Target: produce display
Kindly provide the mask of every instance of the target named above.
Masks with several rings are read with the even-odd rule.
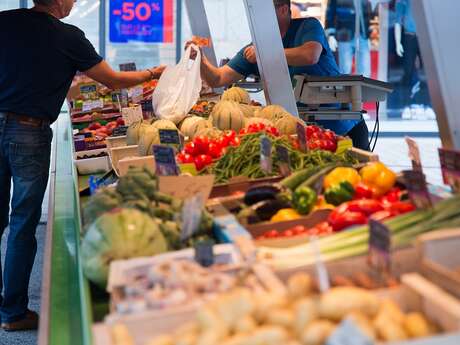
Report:
[[[320,295],[313,293],[310,275],[299,273],[290,278],[287,284],[287,293],[261,293],[242,288],[221,294],[215,299],[199,310],[194,321],[185,325],[170,335],[160,335],[148,342],[148,345],[195,344],[221,344],[230,345],[261,344],[274,345],[285,344],[320,345],[325,344],[346,321],[353,324],[364,339],[371,342],[377,341],[388,342],[427,337],[437,333],[438,328],[419,311],[404,312],[397,303],[388,298],[380,298],[372,292],[354,287],[335,287]],[[119,325],[113,329],[112,336],[116,336]],[[128,339],[130,333],[125,333]]]

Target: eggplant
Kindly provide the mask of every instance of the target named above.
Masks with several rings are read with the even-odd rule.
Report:
[[[269,221],[279,210],[291,207],[290,203],[282,200],[267,200],[259,202],[249,207],[244,209],[238,214],[238,218],[242,224],[253,224],[261,222]]]
[[[244,199],[244,203],[249,206],[251,206],[259,202],[269,200],[276,200],[278,195],[284,191],[280,186],[273,184],[265,184],[261,185],[255,186],[249,189],[245,194]]]

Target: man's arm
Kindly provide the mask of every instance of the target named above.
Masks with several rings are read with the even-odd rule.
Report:
[[[297,66],[314,65],[318,63],[323,49],[322,45],[318,42],[314,41],[309,41],[311,42],[307,42],[300,46],[295,48],[289,48],[285,49],[286,56],[287,62],[289,66]]]
[[[103,84],[113,90],[132,87],[138,85],[151,79],[153,73],[153,78],[159,78],[161,75],[165,67],[158,67],[151,70],[152,74],[147,70],[143,71],[121,72],[114,71],[104,60],[98,64],[84,72],[87,76]]]
[[[201,69],[201,75],[208,85],[213,88],[217,88],[230,85],[242,79],[243,75],[240,74],[228,66],[224,66],[219,68],[212,65],[203,54],[202,58]]]

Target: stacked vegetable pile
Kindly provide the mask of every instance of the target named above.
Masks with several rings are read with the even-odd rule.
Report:
[[[288,294],[255,292],[247,289],[238,289],[220,295],[197,313],[196,320],[183,326],[172,335],[162,335],[148,342],[149,345],[195,344],[206,345],[222,344],[229,345],[278,345],[282,344],[293,345],[324,345],[345,320],[352,322],[369,343],[380,341],[398,341],[429,336],[437,332],[437,327],[429,322],[421,312],[413,311],[405,314],[398,305],[390,299],[381,300],[374,293],[360,288],[348,287],[333,288],[320,295],[313,294],[310,276],[300,273],[291,277],[288,283]]]
[[[111,261],[119,259],[126,259],[134,257],[155,255],[171,250],[175,250],[191,246],[197,241],[209,238],[212,231],[213,220],[207,212],[203,211],[198,231],[192,237],[181,240],[182,221],[181,216],[183,202],[173,198],[158,191],[158,182],[155,176],[146,169],[137,169],[131,168],[126,176],[121,177],[116,187],[107,187],[100,190],[90,199],[83,209],[83,217],[85,232],[82,242],[82,252],[84,272],[91,281],[103,286],[107,278],[108,267]]]
[[[419,210],[397,216],[383,222],[390,229],[392,248],[398,248],[411,244],[416,237],[423,233],[438,229],[448,228],[452,228],[460,226],[460,210],[458,206],[460,203],[460,195],[441,201],[434,205],[433,209]],[[322,238],[317,239],[318,246],[321,252],[321,256],[324,261],[331,261],[364,254],[368,252],[369,232],[369,226],[360,226]],[[293,268],[313,264],[316,259],[316,253],[309,243],[281,249],[268,247],[258,247],[258,254],[260,259],[265,262],[278,269]]]

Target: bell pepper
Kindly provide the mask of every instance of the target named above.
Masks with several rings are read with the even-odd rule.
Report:
[[[416,209],[415,205],[410,202],[396,201],[398,202],[389,203],[384,205],[385,209],[390,211],[396,215],[408,213],[413,211]]]
[[[293,209],[282,209],[278,211],[271,219],[272,222],[277,222],[288,221],[298,219],[301,217],[299,213],[298,213]]]
[[[362,178],[363,183],[369,187],[373,190],[374,197],[380,197],[384,195],[391,190],[394,186],[396,182],[396,174],[382,163],[380,162],[375,162],[368,165],[361,169],[360,174]]]
[[[318,196],[318,199],[316,204],[314,208],[313,207],[313,211],[328,209],[335,209],[335,206],[331,204],[327,203],[327,202],[324,197],[324,196],[320,195],[322,196]]]
[[[326,201],[330,204],[337,206],[345,202],[352,200],[354,196],[355,192],[354,188],[353,188],[352,184],[347,181],[344,181],[327,189],[326,190],[324,195]]]
[[[350,183],[354,188],[360,181],[361,183],[361,178],[358,172],[353,168],[344,167],[340,167],[335,169],[327,175],[324,179],[324,189],[328,189],[345,181]]]
[[[344,212],[346,213],[335,212],[338,210],[336,208],[329,216],[328,221],[334,231],[339,231],[352,226],[359,225],[367,224],[368,218],[364,213],[360,212]]]
[[[310,213],[313,208],[316,204],[317,200],[317,195],[315,191],[309,187],[305,186],[296,189],[293,195],[293,204],[294,208],[298,213],[302,214],[306,214]]]
[[[371,188],[364,184],[365,183],[360,182],[355,188],[354,200],[355,199],[371,199],[373,196],[373,192]]]
[[[359,212],[363,213],[368,216],[369,216],[377,212],[384,210],[384,208],[381,202],[373,199],[360,199],[362,200],[357,200],[351,201],[345,204],[344,209],[345,212]]]

